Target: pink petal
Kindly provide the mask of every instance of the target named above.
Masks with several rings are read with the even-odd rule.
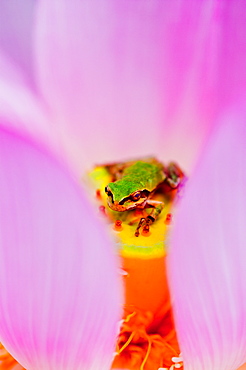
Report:
[[[246,361],[246,293],[245,288],[246,274],[245,263],[246,257],[245,238],[246,202],[246,130],[245,121],[246,115],[245,106],[237,111],[226,114],[222,120],[220,129],[216,131],[190,181],[178,214],[173,235],[171,252],[169,262],[170,266],[170,279],[176,316],[178,333],[186,370],[235,370]]]
[[[73,181],[70,174],[43,148],[26,138],[1,128],[0,133],[0,190],[1,196],[0,207],[1,229],[0,256],[0,340],[17,360],[27,369],[38,370],[58,369],[63,370],[85,370],[108,369],[112,358],[116,332],[116,324],[119,318],[120,289],[117,273],[117,264],[111,247],[101,225],[93,213],[81,190]]]
[[[36,0],[30,0],[21,1],[17,0],[8,0],[6,1],[2,0],[0,4],[0,49],[7,53],[10,59],[20,67],[24,71],[28,81],[34,84],[33,67],[33,30],[35,10]]]
[[[39,99],[35,93],[30,89],[30,85],[22,72],[11,60],[8,56],[0,51],[0,78],[1,82],[0,87],[0,117],[8,121],[8,125],[18,129],[20,131],[27,132],[33,136],[49,144],[55,148],[58,145],[55,137],[54,130],[49,122],[48,113],[43,104],[41,99]]]
[[[173,157],[185,164],[191,163],[210,127],[211,119],[221,104],[220,94],[223,87],[223,68],[224,55],[227,51],[225,34],[230,31],[234,35],[240,26],[232,24],[231,14],[226,1],[224,8],[219,9],[219,4],[210,2],[148,0],[136,1],[120,0],[116,1],[70,0],[40,0],[37,20],[36,55],[39,77],[39,85],[53,112],[53,120],[60,130],[64,144],[73,161],[79,161],[91,165],[99,160],[104,161],[156,153],[168,159]],[[237,68],[242,71],[240,51],[237,60],[230,64],[233,71]],[[230,51],[236,51],[241,40],[230,39]],[[235,24],[241,16],[239,12],[234,16]],[[231,80],[225,74],[229,85]],[[238,85],[233,87],[233,95]]]
[[[43,142],[47,145],[62,158],[65,160],[65,155],[64,150],[60,143],[59,137],[50,117],[50,113],[40,96],[32,89],[23,72],[16,64],[14,64],[8,56],[0,51],[0,119],[3,119],[7,122],[9,127],[12,127],[24,133],[27,133],[37,140]]]

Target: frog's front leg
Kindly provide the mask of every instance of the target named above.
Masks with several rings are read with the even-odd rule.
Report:
[[[112,177],[112,179],[111,181],[113,182],[118,180],[121,179],[123,170],[124,170],[126,166],[125,163],[114,163],[112,164],[108,164],[104,166]]]
[[[147,217],[143,218],[140,219],[139,223],[135,232],[135,236],[138,237],[140,233],[139,231],[142,227],[143,229],[143,231],[147,233],[149,230],[149,226],[156,220],[163,209],[164,207],[164,203],[160,201],[151,200],[147,200],[145,204],[145,208],[148,207],[153,207],[153,209],[149,215]]]
[[[165,180],[172,189],[175,189],[179,187],[183,180],[185,176],[183,172],[177,164],[173,162],[171,162],[168,166],[165,172],[166,172],[167,177]]]

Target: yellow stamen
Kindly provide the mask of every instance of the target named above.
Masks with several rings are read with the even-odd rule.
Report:
[[[124,345],[119,349],[118,354],[119,355],[131,342],[133,338],[136,333],[134,332],[132,332],[130,336]]]
[[[150,353],[151,349],[151,344],[152,344],[150,339],[148,337],[148,347],[146,355],[141,365],[140,370],[144,370],[144,366],[146,363]]]

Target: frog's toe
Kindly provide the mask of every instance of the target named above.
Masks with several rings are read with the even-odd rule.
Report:
[[[145,218],[141,218],[138,225],[136,230],[135,232],[135,236],[138,237],[140,233],[140,230],[142,227],[143,231],[143,232],[147,233],[149,232],[149,228],[152,223],[153,223],[155,219],[149,215]]]

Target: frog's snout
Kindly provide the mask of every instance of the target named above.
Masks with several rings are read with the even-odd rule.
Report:
[[[122,212],[126,211],[127,209],[124,205],[120,205],[118,202],[114,201],[112,197],[108,197],[107,202],[108,206],[113,210],[115,211]]]

